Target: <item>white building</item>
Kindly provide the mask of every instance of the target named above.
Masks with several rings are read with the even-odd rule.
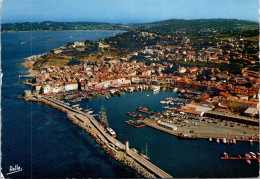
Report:
[[[65,85],[65,91],[78,90],[78,83],[76,82],[66,82]]]
[[[73,47],[75,48],[77,46],[84,46],[85,45],[84,42],[74,42]]]
[[[42,88],[42,93],[47,94],[51,92],[51,87],[48,85],[44,86]]]
[[[103,85],[102,85],[104,89],[108,88],[110,85],[110,80],[105,80],[107,81],[103,81]]]

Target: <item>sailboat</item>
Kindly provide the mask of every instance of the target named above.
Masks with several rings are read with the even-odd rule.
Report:
[[[143,147],[142,149],[142,153],[139,155],[141,156],[145,159],[150,160],[150,158],[148,156],[148,150],[147,143],[146,143],[145,156],[143,153]]]
[[[101,108],[99,116],[101,125],[106,128],[107,127],[108,127],[107,117],[105,111],[104,106],[101,106]]]
[[[111,136],[115,138],[116,136],[116,134],[113,129],[109,127],[106,114],[105,111],[104,106],[101,106],[100,116],[99,114],[99,116],[101,125],[102,125]]]

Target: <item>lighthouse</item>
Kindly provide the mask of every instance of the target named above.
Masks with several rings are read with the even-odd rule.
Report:
[[[130,141],[126,140],[125,145],[125,152],[128,153],[129,151],[129,142]]]

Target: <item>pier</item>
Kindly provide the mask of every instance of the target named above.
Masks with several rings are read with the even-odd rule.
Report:
[[[254,158],[250,157],[252,158],[244,157],[221,157],[221,159],[228,160],[258,160],[260,163],[260,159],[258,158]]]
[[[47,97],[41,97],[36,100],[52,106],[56,108],[57,108],[65,113],[70,117],[73,118],[75,123],[83,128],[91,129],[94,128],[96,129],[92,134],[100,140],[107,145],[105,147],[103,144],[102,148],[109,148],[113,150],[114,153],[125,151],[126,147],[125,145],[110,135],[109,135],[105,129],[92,115],[76,109],[74,109],[69,105],[61,101],[57,100]],[[144,177],[150,177],[154,174],[154,177],[159,178],[172,178],[172,176],[167,173],[141,156],[136,152],[131,149],[126,153],[123,153],[137,164],[133,164],[135,167],[140,165],[142,167],[150,173],[153,174],[151,175],[147,175]],[[111,156],[120,161],[123,163],[122,160],[118,159],[118,156],[114,155],[114,156],[110,154]],[[115,146],[115,149],[111,147],[111,146]],[[139,172],[137,171],[138,173],[142,174],[139,170]],[[132,168],[137,169],[131,166]]]

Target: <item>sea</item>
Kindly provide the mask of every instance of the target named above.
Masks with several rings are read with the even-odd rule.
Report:
[[[24,58],[33,55],[45,53],[70,42],[87,40],[98,40],[122,32],[118,31],[59,31],[57,32],[18,32],[1,34],[1,66],[3,75],[1,93],[1,150],[2,158],[1,165],[3,174],[7,177],[14,178],[80,178],[84,177],[93,178],[129,178],[142,177],[133,170],[117,162],[105,152],[101,148],[85,131],[70,122],[62,112],[44,104],[35,102],[27,102],[16,97],[25,90],[31,88],[19,83],[27,79],[19,79],[18,75],[28,74],[27,69],[20,65]],[[175,93],[166,90],[154,95],[152,91],[142,91],[111,97],[108,101],[103,97],[92,97],[91,99],[79,102],[80,106],[84,109],[91,108],[97,115],[101,106],[105,107],[110,127],[116,132],[118,140],[122,142],[129,141],[131,147],[148,155],[150,161],[174,177],[181,178],[191,178],[195,177],[206,178],[255,177],[259,176],[259,164],[253,160],[251,166],[242,160],[220,160],[221,155],[225,152],[232,156],[252,151],[259,152],[259,145],[255,143],[251,146],[248,142],[239,142],[235,145],[219,144],[214,141],[210,142],[206,139],[186,140],[181,140],[174,136],[149,127],[137,128],[131,126],[124,122],[130,119],[126,112],[133,112],[140,106],[159,111],[163,110],[159,102],[167,97],[177,97]],[[21,171],[8,175],[10,167],[19,166]]]

